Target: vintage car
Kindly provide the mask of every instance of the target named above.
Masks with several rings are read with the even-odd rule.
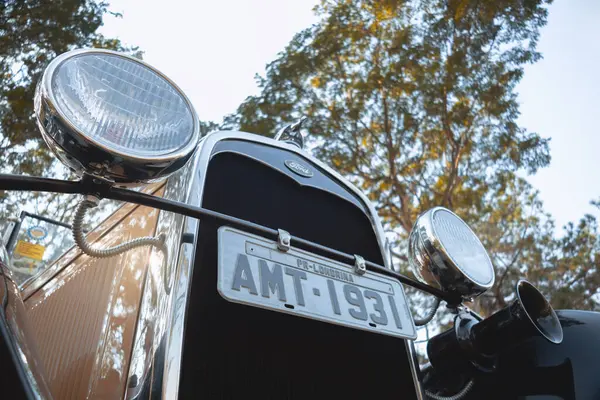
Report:
[[[0,377],[2,398],[81,399],[157,399],[161,398],[236,399],[600,399],[600,315],[586,311],[554,311],[542,294],[526,280],[517,284],[515,298],[509,306],[484,320],[462,304],[492,287],[496,275],[488,254],[471,229],[453,212],[437,206],[419,216],[408,240],[409,261],[419,281],[395,272],[381,223],[371,202],[352,184],[304,149],[300,123],[286,126],[273,138],[233,130],[200,135],[198,117],[186,96],[172,81],[146,63],[124,54],[92,48],[68,52],[51,61],[38,85],[35,100],[36,117],[44,140],[58,158],[81,178],[77,182],[25,176],[0,175],[0,190],[53,192],[81,196],[70,225],[25,212],[8,222],[0,252]],[[428,340],[428,363],[420,365],[415,352],[416,325],[427,324],[442,301],[454,316],[454,327]],[[425,320],[414,319],[403,287],[409,286],[439,298]],[[88,232],[83,229],[90,209],[111,200],[123,204]]]

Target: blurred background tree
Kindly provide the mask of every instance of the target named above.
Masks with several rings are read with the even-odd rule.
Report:
[[[36,85],[46,65],[59,54],[75,48],[95,47],[126,51],[141,57],[137,48],[126,48],[116,39],[107,38],[98,33],[103,19],[110,12],[108,2],[89,0],[9,0],[0,2],[0,172],[55,177],[68,177],[69,173],[51,154],[41,138],[35,122],[33,110],[33,99]],[[0,191],[0,219],[9,216],[16,217],[23,206],[28,205],[37,212],[62,220],[66,220],[77,200],[76,196],[61,196],[54,194],[26,193],[8,193]],[[121,15],[112,13],[116,18]]]
[[[247,98],[234,114],[225,119],[225,126],[271,136],[283,125],[305,115],[313,154],[328,162],[366,192],[375,204],[388,229],[394,232],[400,270],[407,270],[405,240],[418,214],[437,205],[451,208],[474,228],[488,249],[496,268],[496,286],[472,305],[481,313],[488,314],[505,305],[513,294],[516,279],[525,277],[541,287],[557,307],[599,309],[597,300],[599,251],[597,221],[586,214],[579,223],[565,227],[562,237],[556,238],[552,219],[544,210],[537,193],[524,177],[549,164],[549,140],[518,126],[519,107],[515,87],[523,75],[523,66],[541,59],[541,55],[536,49],[540,28],[546,24],[549,0],[501,0],[497,1],[459,0],[323,0],[315,9],[320,22],[297,34],[276,60],[268,64],[265,76],[256,76],[261,93]]]
[[[452,209],[473,226],[490,252],[497,270],[496,286],[472,306],[486,315],[501,307],[511,298],[515,281],[523,276],[542,288],[557,307],[598,309],[599,257],[598,223],[591,214],[568,226],[557,236],[552,218],[545,211],[537,193],[525,177],[550,163],[549,140],[518,126],[519,106],[515,90],[526,64],[536,62],[542,56],[536,49],[540,28],[546,24],[548,0],[500,0],[495,2],[472,0],[324,0],[314,9],[320,21],[297,35],[258,80],[261,94],[247,98],[234,115],[227,116],[224,126],[272,136],[280,127],[305,115],[313,154],[328,162],[366,192],[375,203],[395,243],[399,269],[407,270],[405,239],[418,213],[438,204]],[[127,51],[141,57],[137,48],[126,48],[117,40],[103,37],[98,31],[105,17],[111,13],[107,2],[90,0],[12,0],[0,2],[0,171],[67,178],[70,174],[55,160],[41,141],[33,116],[33,93],[43,68],[58,54],[77,47],[101,47]],[[0,192],[0,219],[16,215],[25,204],[36,212],[67,221],[77,197],[48,194]],[[203,131],[215,130],[215,124],[203,124]]]

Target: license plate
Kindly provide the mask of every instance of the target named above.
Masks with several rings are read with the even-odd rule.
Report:
[[[298,249],[293,248],[286,252],[278,250],[276,242],[228,227],[220,227],[218,234],[218,290],[221,296],[229,301],[358,329],[409,339],[416,339],[416,333],[413,320],[408,308],[402,286],[396,279],[368,271],[363,275],[356,274],[351,266]]]

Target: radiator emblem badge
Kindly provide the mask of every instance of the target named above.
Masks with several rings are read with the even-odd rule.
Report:
[[[288,169],[297,174],[304,177],[309,178],[313,176],[313,172],[307,167],[300,163],[296,161],[290,160],[285,160],[285,164]]]

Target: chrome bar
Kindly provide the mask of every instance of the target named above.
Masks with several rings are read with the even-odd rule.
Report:
[[[247,229],[263,234],[275,240],[278,236],[278,230],[270,228],[251,222],[200,207],[193,206],[150,195],[112,187],[104,196],[109,199],[125,201],[174,212],[201,220],[210,219],[217,222],[230,224],[238,228]],[[402,274],[370,261],[365,261],[368,270],[392,277],[405,284],[435,296],[451,304],[460,303],[460,299],[438,289],[414,280]],[[291,238],[292,244],[296,243],[307,249],[313,250],[325,255],[333,256],[341,261],[348,262],[350,266],[354,264],[354,256],[292,235]]]
[[[42,192],[46,189],[63,193],[60,189],[67,188],[71,194],[74,187],[78,187],[84,194],[95,193],[102,198],[128,202],[173,212],[190,217],[200,219],[210,219],[216,222],[231,224],[235,227],[246,229],[265,235],[276,240],[278,235],[278,230],[270,228],[251,222],[214,211],[172,200],[126,189],[117,188],[99,184],[93,185],[86,185],[84,181],[75,182],[54,180],[42,178],[37,178],[33,181],[45,181],[37,190]],[[451,304],[460,304],[460,298],[412,279],[402,274],[370,261],[366,260],[365,263],[369,271],[377,272],[396,279],[402,283],[435,296]],[[354,265],[354,256],[292,235],[292,243],[300,244],[304,248],[316,251],[324,255],[333,256],[340,261]],[[28,190],[32,181],[26,180],[24,185],[25,189],[15,189],[16,185],[5,189],[4,182],[5,175],[0,175],[0,190]]]

